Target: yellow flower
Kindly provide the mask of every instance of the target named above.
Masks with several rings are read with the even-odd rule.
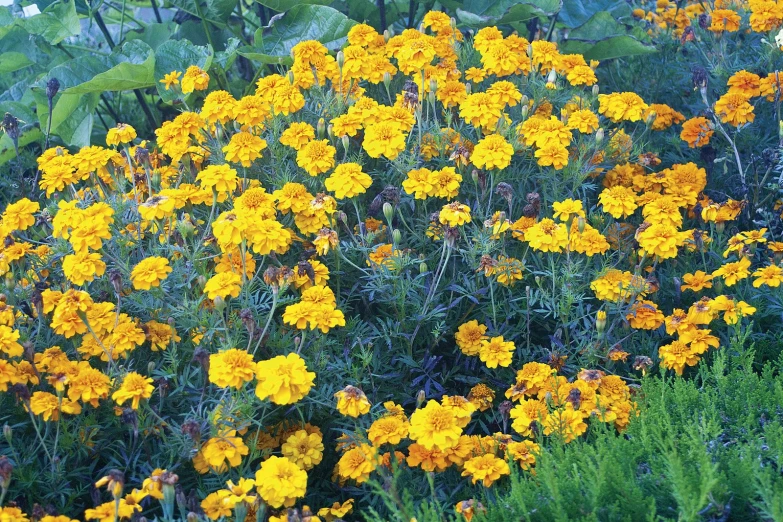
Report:
[[[732,286],[741,280],[746,278],[750,275],[749,268],[751,264],[750,259],[744,257],[739,260],[740,261],[727,263],[717,270],[712,273],[712,277],[723,277],[726,286]]]
[[[729,32],[734,32],[739,31],[741,19],[738,13],[729,9],[713,9],[711,13],[711,23],[708,29],[719,34],[724,31]]]
[[[548,415],[543,424],[544,430],[544,434],[549,435],[556,434],[563,438],[564,442],[568,443],[584,433],[587,429],[587,425],[584,421],[584,415],[582,411],[574,409],[571,403],[567,402],[565,407],[556,410]]]
[[[671,343],[666,345],[662,345],[659,349],[659,357],[663,366],[668,369],[673,369],[678,375],[682,375],[685,366],[695,366],[699,360],[698,354],[692,348],[682,341],[676,340]]]
[[[309,123],[303,122],[293,122],[281,135],[279,140],[281,144],[289,146],[298,151],[309,142],[315,138],[315,129]]]
[[[249,449],[244,443],[241,437],[236,436],[236,430],[229,430],[216,437],[210,438],[202,447],[200,453],[208,466],[219,472],[225,471],[229,467],[238,467],[241,463],[242,457],[249,453]]]
[[[237,188],[238,182],[237,171],[225,164],[223,165],[210,165],[203,170],[197,175],[196,180],[200,182],[201,187],[208,190],[214,190],[219,193],[228,192],[232,192]]]
[[[63,272],[67,279],[72,283],[79,286],[84,284],[104,275],[106,269],[106,265],[101,259],[100,253],[91,253],[87,251],[83,251],[78,253],[68,255],[63,258],[62,265]]]
[[[376,448],[384,444],[398,445],[402,439],[407,437],[410,426],[404,415],[399,415],[389,414],[378,419],[373,422],[368,431],[368,438]]]
[[[17,342],[20,337],[20,332],[7,325],[0,325],[0,350],[9,357],[19,357],[23,355],[24,351],[22,346]]]
[[[517,349],[512,341],[505,341],[501,335],[487,340],[483,340],[479,349],[479,356],[481,361],[485,363],[488,368],[507,367],[511,364],[513,352]]]
[[[535,399],[522,399],[510,412],[510,416],[513,420],[512,424],[512,428],[523,437],[528,437],[532,435],[534,426],[542,424],[549,414],[547,406],[544,401]]]
[[[209,299],[214,299],[219,296],[224,299],[229,296],[237,298],[241,290],[242,279],[240,274],[236,274],[232,272],[223,272],[215,275],[208,280],[204,288],[204,293],[206,293]]]
[[[387,121],[382,121],[369,126],[365,131],[365,135],[362,143],[362,147],[370,157],[375,158],[382,156],[390,160],[394,160],[405,148],[406,143],[405,138],[405,134],[395,122]]]
[[[638,94],[631,92],[620,92],[622,93],[601,94],[598,96],[599,104],[599,113],[605,116],[614,122],[627,121],[639,121],[643,118],[648,106]]]
[[[411,417],[410,422],[411,426],[409,435],[411,439],[417,442],[428,450],[436,449],[444,451],[454,447],[458,442],[463,430],[457,425],[455,416],[450,409],[443,406],[436,401],[430,400],[424,408],[417,409]]]
[[[470,476],[474,485],[481,480],[484,487],[489,487],[503,476],[510,474],[510,469],[508,463],[488,453],[483,455],[471,458],[464,465],[462,476]]]
[[[293,404],[308,394],[313,385],[315,373],[308,371],[304,361],[297,353],[290,353],[286,356],[277,356],[271,359],[256,363],[256,377],[258,381],[255,392],[258,398],[262,400],[269,398],[273,403],[281,405]]]
[[[172,71],[172,72],[165,74],[162,80],[160,80],[160,83],[164,84],[165,90],[168,91],[173,85],[177,85],[180,83],[179,79],[182,74],[180,71]]]
[[[219,90],[208,94],[204,100],[200,115],[207,123],[218,123],[227,124],[234,116],[236,110],[237,102],[235,98],[227,91]]]
[[[154,391],[153,380],[143,376],[135,372],[129,372],[124,378],[121,387],[112,394],[112,399],[120,406],[130,399],[132,409],[137,410],[139,406],[141,399],[149,399]]]
[[[334,394],[337,399],[337,409],[341,414],[355,418],[369,412],[371,405],[364,392],[358,388],[350,385]]]
[[[687,273],[683,275],[683,282],[686,283],[681,285],[681,290],[691,290],[695,292],[698,292],[706,288],[712,288],[712,283],[713,275],[708,274],[698,269],[694,274]]]
[[[137,137],[137,133],[133,127],[127,124],[122,123],[118,123],[115,127],[111,128],[107,133],[106,141],[107,145],[112,146],[129,143]]]
[[[296,158],[297,165],[304,169],[307,173],[313,176],[323,173],[334,167],[335,162],[334,157],[337,150],[329,144],[328,140],[312,140],[307,143],[298,150]]]
[[[225,154],[226,161],[241,163],[243,167],[250,167],[254,160],[261,157],[261,151],[268,147],[265,140],[248,132],[238,132],[232,136],[228,144],[222,149]]]
[[[238,389],[242,387],[245,383],[251,381],[255,377],[256,366],[251,355],[242,349],[232,348],[210,355],[209,361],[209,381],[222,388],[230,387]]]
[[[638,207],[636,202],[637,198],[636,192],[631,188],[620,185],[605,188],[599,195],[599,202],[602,206],[603,210],[611,215],[616,219],[627,217],[633,214]]]
[[[562,221],[568,221],[576,217],[580,217],[584,218],[585,214],[581,200],[574,200],[569,198],[564,200],[561,202],[554,202],[552,206],[553,210],[553,217]]]
[[[44,422],[52,421],[57,422],[61,412],[74,415],[81,413],[81,405],[77,402],[72,401],[67,398],[59,398],[55,395],[47,392],[37,391],[32,394],[30,401],[30,411],[36,415],[41,415]]]
[[[282,445],[281,450],[282,455],[290,460],[306,471],[311,469],[320,463],[323,457],[324,446],[322,440],[322,435],[319,433],[308,433],[306,430],[302,429],[289,436]]]
[[[81,400],[84,403],[88,403],[97,408],[99,403],[99,399],[104,399],[108,397],[110,382],[110,378],[98,370],[87,365],[79,368],[78,373],[74,376],[70,378],[68,389],[68,398],[73,401]]]
[[[509,143],[499,134],[492,134],[483,138],[476,144],[471,157],[471,161],[476,167],[480,168],[491,169],[496,168],[500,170],[504,169],[509,166],[514,152],[513,146]]]
[[[556,170],[560,170],[566,166],[568,162],[568,149],[556,143],[549,143],[540,148],[535,151],[534,155],[537,159],[538,165],[546,167],[547,166],[551,166]]]
[[[460,325],[455,335],[455,340],[457,345],[464,354],[469,356],[478,355],[483,342],[488,338],[485,334],[487,330],[487,326],[483,324],[479,324],[477,320],[472,320]]]
[[[682,124],[682,130],[680,134],[680,138],[687,143],[690,148],[702,147],[708,144],[714,132],[712,125],[706,118],[701,116],[689,119]]]
[[[372,183],[372,178],[362,171],[361,165],[354,163],[344,163],[337,166],[329,177],[325,181],[325,186],[327,190],[334,192],[336,199],[352,198],[358,195],[365,193]]]
[[[161,257],[152,256],[144,259],[134,267],[131,273],[131,278],[134,288],[138,290],[149,290],[153,287],[159,286],[161,281],[165,280],[172,271],[172,269],[169,265],[168,259]]]
[[[558,224],[549,218],[545,218],[529,228],[525,232],[525,239],[534,250],[545,252],[560,252],[567,244],[568,239],[566,226],[562,224]]]
[[[358,484],[365,482],[373,471],[377,468],[379,461],[376,448],[367,444],[362,444],[349,450],[340,458],[337,467],[338,474],[345,479],[352,479]]]
[[[181,84],[182,92],[186,94],[207,89],[210,78],[208,74],[198,66],[193,65],[188,68],[181,80]]]
[[[755,117],[753,106],[749,102],[749,98],[745,93],[739,92],[728,92],[716,101],[714,108],[715,114],[719,116],[721,122],[737,126],[747,123],[753,122]]]
[[[753,272],[753,276],[755,279],[752,285],[756,288],[766,285],[770,287],[778,287],[783,281],[783,269],[777,265],[770,265],[766,267],[760,268]]]
[[[439,214],[439,223],[455,227],[471,222],[470,207],[467,206],[458,202],[454,202],[449,204],[444,205]]]
[[[273,508],[288,507],[293,506],[297,499],[305,495],[307,484],[307,473],[288,458],[272,456],[263,462],[255,475],[255,481],[257,490],[262,499]]]
[[[23,231],[35,224],[35,219],[34,214],[40,210],[40,203],[32,201],[26,198],[21,199],[8,205],[2,215],[2,226],[10,228],[9,233],[12,231]]]

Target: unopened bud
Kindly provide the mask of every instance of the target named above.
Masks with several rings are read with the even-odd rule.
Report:
[[[386,29],[385,31],[384,29],[383,35],[385,42],[387,42],[391,39],[392,35],[392,33],[390,29]]]
[[[60,87],[60,81],[56,78],[51,78],[46,85],[46,95],[49,100],[54,98],[58,92]]]
[[[606,321],[607,315],[605,311],[599,310],[596,315],[596,329],[599,334],[603,333],[606,326]]]
[[[423,274],[427,272],[428,271],[428,267],[427,263],[423,262],[421,262],[419,266],[420,273]]]
[[[214,308],[219,311],[221,311],[225,308],[226,304],[225,299],[220,296],[216,296],[213,301],[214,305]]]
[[[584,232],[586,223],[585,218],[580,216],[577,220],[577,228],[580,234]]]
[[[347,135],[343,135],[341,138],[342,145],[344,150],[346,151],[349,149],[350,141],[349,137]]]
[[[399,229],[394,229],[392,233],[393,244],[397,245],[400,243],[402,238],[401,233]]]
[[[783,121],[779,121],[779,136],[782,140],[783,138]]]
[[[290,84],[293,85],[295,81],[295,79],[294,72],[291,70],[289,70],[287,74],[287,78]]]
[[[207,282],[207,278],[203,275],[199,275],[196,279],[197,284],[199,288],[203,290]]]
[[[466,94],[470,95],[472,92],[472,84],[470,83],[466,83],[465,87],[466,91]]]
[[[479,180],[479,178],[478,171],[475,169],[473,169],[471,173],[471,177],[473,182],[477,184]]]
[[[548,74],[547,79],[547,83],[555,83],[557,79],[557,74],[555,69],[552,69]]]
[[[417,394],[416,399],[416,408],[418,409],[423,404],[426,399],[426,395],[424,390],[420,390]]]
[[[326,129],[327,135],[330,140],[332,140],[334,137],[333,126],[332,124],[329,124]]]
[[[521,107],[521,115],[522,119],[526,119],[529,112],[529,106],[526,104]]]
[[[319,139],[323,139],[325,134],[326,126],[324,118],[320,118],[317,123],[317,134]]]
[[[338,67],[343,68],[345,61],[345,57],[343,51],[339,51],[336,55],[336,60]]]
[[[597,147],[598,146],[600,146],[604,138],[604,134],[605,132],[603,128],[599,128],[596,132],[595,135],[595,139]]]
[[[389,89],[391,81],[391,76],[389,72],[384,72],[383,77],[383,82],[386,89]]]
[[[187,522],[198,522],[199,518],[197,514],[191,511],[189,513],[188,511],[186,518]]]
[[[5,285],[7,289],[12,290],[15,288],[16,284],[16,280],[12,272],[8,272],[5,276]]]
[[[431,78],[429,82],[429,91],[433,93],[437,91],[437,81],[433,78]]]
[[[5,439],[9,445],[11,444],[13,437],[13,429],[6,422],[3,427],[3,434]]]
[[[645,118],[645,123],[648,127],[652,125],[655,120],[657,116],[657,115],[655,111],[650,111],[646,119]]]
[[[385,202],[382,207],[384,216],[385,216],[388,223],[391,223],[394,213],[394,209],[391,203],[387,202]]]
[[[594,84],[592,87],[592,92],[593,96],[598,96],[600,89],[598,84]]]

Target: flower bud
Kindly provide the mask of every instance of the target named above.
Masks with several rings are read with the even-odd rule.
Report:
[[[522,119],[526,119],[528,115],[529,111],[529,106],[526,104],[521,107],[521,115]]]
[[[427,272],[428,270],[428,266],[425,262],[421,262],[419,266],[420,273],[423,274]]]
[[[598,84],[594,84],[592,87],[592,92],[593,96],[598,96],[600,89]]]
[[[600,146],[604,138],[604,132],[605,132],[603,128],[600,128],[596,131],[595,136],[596,146]]]
[[[221,311],[225,308],[226,304],[225,299],[220,296],[216,296],[213,301],[214,305],[214,308],[219,311]]]
[[[433,78],[431,78],[429,82],[429,91],[433,93],[437,91],[437,81]]]
[[[655,111],[650,111],[646,119],[645,118],[645,123],[648,127],[651,126],[657,117],[657,115]]]
[[[385,31],[384,29],[383,35],[385,42],[387,42],[391,39],[392,35],[393,37],[391,29],[386,29]]]
[[[342,69],[344,66],[345,61],[345,57],[343,51],[338,51],[336,55],[336,61],[339,68]]]
[[[779,138],[782,139],[783,139],[783,121],[779,121]]]
[[[418,409],[423,404],[426,399],[426,394],[424,390],[420,390],[417,394],[416,399],[416,408]]]
[[[341,138],[342,145],[345,151],[347,151],[349,148],[350,143],[350,139],[347,135],[343,135]]]
[[[387,202],[385,202],[382,207],[384,216],[386,217],[387,222],[391,223],[394,213],[394,209],[391,203]]]
[[[13,437],[13,429],[6,422],[3,427],[3,434],[5,439],[9,445],[11,444]]]
[[[471,173],[471,177],[473,182],[477,184],[479,180],[479,174],[477,170],[475,169],[473,169]]]
[[[384,72],[383,77],[383,82],[386,89],[388,90],[390,86],[391,80],[391,76],[389,72]]]
[[[317,131],[318,139],[323,139],[325,134],[326,126],[324,118],[320,118],[317,123]]]
[[[287,74],[287,78],[291,85],[292,85],[295,83],[295,79],[294,72],[291,70],[289,70]]]
[[[465,86],[466,90],[466,94],[470,95],[472,92],[472,84],[468,82]]]
[[[577,220],[577,227],[578,231],[580,234],[584,232],[586,224],[584,217],[579,216]]]
[[[392,235],[393,243],[396,245],[400,243],[402,238],[401,233],[399,229],[394,229],[392,233]]]
[[[46,85],[46,95],[49,100],[51,100],[55,97],[58,92],[60,87],[60,81],[56,78],[51,78]]]
[[[207,282],[207,278],[203,275],[199,275],[196,279],[197,284],[199,288],[203,290]]]
[[[333,125],[331,124],[329,124],[326,129],[327,135],[330,140],[333,140],[334,136]]]
[[[596,315],[596,329],[599,334],[601,334],[605,331],[606,324],[607,313],[603,310],[599,310]]]
[[[7,289],[12,290],[15,288],[16,284],[16,280],[12,272],[8,272],[5,276],[5,285]]]
[[[150,374],[154,371],[156,367],[156,363],[153,361],[149,361],[148,365],[147,366],[147,373]]]
[[[199,522],[199,518],[197,514],[191,511],[187,513],[187,519],[186,517],[187,522]]]
[[[548,74],[547,79],[547,83],[555,83],[557,79],[557,73],[555,69],[553,68]]]

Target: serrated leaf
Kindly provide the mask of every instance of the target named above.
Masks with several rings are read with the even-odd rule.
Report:
[[[118,53],[112,54],[109,58],[117,64],[105,71],[97,74],[88,81],[68,89],[64,92],[75,94],[84,94],[94,92],[135,90],[149,87],[155,84],[154,72],[155,64],[155,56],[151,48],[141,40],[133,40],[124,44]]]
[[[267,63],[291,63],[290,50],[298,43],[305,40],[317,40],[331,50],[338,50],[345,42],[348,31],[357,23],[338,11],[330,7],[318,5],[299,5],[284,13],[276,16],[270,21],[269,25],[256,31],[255,40],[255,46],[247,46],[240,49],[239,53],[247,58]]]
[[[177,98],[177,94],[172,90],[167,91],[160,81],[166,74],[174,71],[185,72],[189,66],[196,65],[205,70],[210,68],[213,58],[213,51],[207,46],[198,46],[186,40],[171,40],[161,44],[155,52],[154,80],[159,94],[164,101],[170,102]]]
[[[498,24],[506,24],[523,21],[542,15],[552,15],[560,10],[562,4],[561,0],[503,0],[499,1],[493,0],[469,0],[463,3],[462,8],[457,9],[457,16],[464,25],[475,27],[480,27]]]
[[[234,62],[237,56],[237,51],[239,47],[239,40],[235,38],[230,38],[227,43],[225,50],[216,52],[215,54],[214,61],[219,67],[225,71],[229,69]]]
[[[126,41],[137,40],[141,40],[155,50],[165,42],[171,40],[173,34],[177,28],[177,24],[173,22],[166,22],[162,23],[149,23],[146,27],[132,30],[126,33],[125,38]]]

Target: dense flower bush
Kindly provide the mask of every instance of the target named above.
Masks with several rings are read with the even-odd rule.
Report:
[[[723,346],[741,346],[753,333],[753,319],[770,320],[763,295],[777,295],[783,276],[780,224],[746,218],[750,179],[733,136],[761,114],[780,114],[778,71],[733,71],[714,100],[704,78],[693,77],[703,106],[689,114],[634,92],[601,92],[599,63],[559,50],[557,43],[484,28],[467,39],[445,13],[429,12],[420,28],[383,36],[364,23],[350,29],[345,47],[334,56],[318,41],[301,41],[292,50],[292,67],[258,78],[255,93],[239,97],[219,88],[198,65],[166,74],[162,82],[183,110],[147,137],[122,122],[107,133],[106,146],[50,147],[39,157],[41,201],[21,198],[2,213],[0,264],[6,288],[0,312],[0,399],[7,417],[0,472],[5,519],[57,522],[75,517],[105,521],[137,517],[263,520],[334,520],[367,507],[380,509],[377,492],[403,473],[468,520],[481,510],[479,499],[513,474],[533,477],[542,447],[580,442],[588,431],[624,432],[639,414],[638,383],[655,371],[682,376]],[[658,4],[656,9],[635,11],[668,38],[695,39],[694,19],[705,33],[736,32],[749,18],[734,11]],[[703,157],[669,162],[657,143],[697,150],[720,141],[732,154],[724,164],[739,181],[736,193],[711,190]],[[750,29],[771,31],[783,22],[769,13],[772,2],[750,2]],[[753,210],[780,218],[774,200]]]

